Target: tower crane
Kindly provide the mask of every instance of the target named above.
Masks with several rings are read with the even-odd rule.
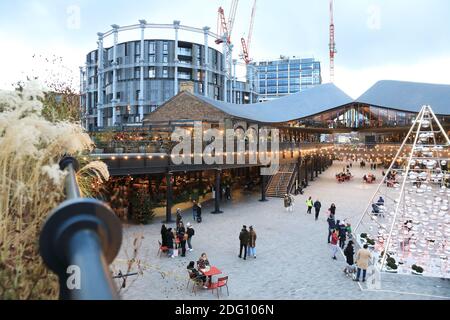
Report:
[[[227,43],[231,45],[231,36],[234,24],[237,8],[239,0],[233,0],[231,5],[230,10],[228,17],[228,21],[226,20],[224,10],[222,7],[219,7],[218,12],[217,30],[217,34],[221,36],[225,34],[227,34]],[[214,43],[219,44],[223,42],[223,40],[221,39],[217,39]]]
[[[334,0],[330,0],[330,16],[329,37],[329,45],[330,65],[330,82],[334,82],[334,58],[336,53],[337,53],[335,41],[335,30],[334,26],[333,9]]]
[[[253,29],[255,13],[256,9],[256,0],[254,0],[251,15],[249,30],[246,41],[242,36],[241,40],[242,48],[242,59],[246,62],[244,63],[249,64],[252,60],[249,55],[249,51],[251,42]]]

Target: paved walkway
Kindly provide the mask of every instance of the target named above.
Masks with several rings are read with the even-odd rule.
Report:
[[[343,163],[336,163],[306,189],[304,195],[296,196],[294,213],[286,213],[283,207],[282,199],[270,198],[268,202],[258,202],[258,195],[243,195],[228,202],[224,201],[222,207],[224,214],[212,215],[212,203],[203,207],[203,224],[193,223],[196,233],[193,239],[194,252],[188,252],[186,257],[169,258],[156,256],[161,225],[159,221],[144,227],[134,226],[125,228],[125,239],[131,239],[132,235],[141,232],[144,236],[143,243],[138,255],[146,267],[143,275],[130,280],[129,285],[122,293],[123,299],[218,299],[207,290],[199,290],[196,296],[186,289],[187,277],[186,267],[190,260],[197,261],[201,252],[206,252],[212,265],[217,266],[229,279],[230,296],[226,297],[226,290],[222,290],[221,299],[403,299],[429,299],[450,298],[450,281],[416,276],[382,275],[381,290],[371,291],[346,277],[342,271],[345,265],[344,258],[340,255],[337,262],[331,259],[330,249],[326,239],[327,235],[326,210],[333,201],[337,205],[336,219],[348,218],[355,224],[377,185],[362,184],[362,176],[369,171],[353,167],[354,180],[341,184],[336,183],[334,175],[343,168]],[[238,236],[243,224],[253,225],[257,233],[257,258],[244,261],[238,258],[239,243]],[[313,215],[306,215],[305,201],[308,196],[321,200],[323,208],[319,221],[314,221]],[[126,249],[122,251],[116,263],[116,268],[126,269],[124,262]],[[184,222],[192,222],[192,215],[190,211],[184,213]],[[131,247],[129,242],[125,241],[123,248]],[[375,176],[381,177],[380,169]],[[407,294],[402,292],[412,292],[417,294]]]

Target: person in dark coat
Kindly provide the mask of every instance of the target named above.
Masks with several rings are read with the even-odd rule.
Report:
[[[335,220],[333,215],[330,215],[327,220],[328,226],[328,231],[329,229],[328,236],[328,242],[329,244],[331,240],[331,236],[334,230],[335,230],[336,224]]]
[[[167,246],[167,229],[164,223],[161,228],[161,235],[162,243],[161,241],[162,246]]]
[[[315,214],[315,220],[317,221],[318,219],[321,207],[321,204],[319,200],[317,200],[314,202]]]
[[[202,220],[202,207],[200,203],[198,203],[197,206],[197,221],[199,224]]]
[[[244,260],[246,260],[247,252],[247,247],[249,240],[249,233],[245,225],[244,225],[241,231],[239,236],[240,244],[240,249],[239,258],[242,258],[242,251],[244,248]]]
[[[346,236],[347,232],[346,227],[344,223],[341,223],[338,219],[336,226],[337,230],[338,228],[339,243],[339,247],[342,249],[344,249],[345,244],[346,240]]]
[[[346,258],[346,263],[347,261],[348,266],[352,267],[354,263],[354,251],[353,242],[354,241],[350,240],[347,245],[347,246],[344,251],[344,254]]]
[[[334,216],[336,212],[336,207],[334,203],[332,203],[329,209],[331,214],[332,215]]]
[[[186,243],[187,237],[185,237],[186,231],[183,222],[180,222],[176,233],[177,233],[177,237],[179,241],[182,251],[182,252],[181,256],[184,257],[186,253]]]
[[[174,237],[173,233],[172,228],[168,228],[167,231],[166,242],[167,240],[167,245],[169,249],[169,253],[170,257],[174,258],[173,254],[174,246]]]

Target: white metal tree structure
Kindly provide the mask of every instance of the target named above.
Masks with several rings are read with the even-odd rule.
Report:
[[[354,230],[355,237],[359,244],[367,243],[373,250],[375,261],[375,265],[380,271],[421,274],[433,277],[450,278],[450,271],[448,267],[448,262],[450,255],[450,218],[449,211],[450,189],[450,175],[449,171],[450,163],[450,141],[446,132],[443,128],[430,106],[423,106],[371,199]]]

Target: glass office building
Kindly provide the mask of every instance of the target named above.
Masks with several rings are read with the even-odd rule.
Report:
[[[259,100],[260,102],[269,100],[290,94],[299,92],[309,88],[313,87],[322,83],[320,62],[312,58],[299,59],[297,58],[283,58],[282,59],[269,61],[255,62],[254,64],[258,71],[259,89]]]

